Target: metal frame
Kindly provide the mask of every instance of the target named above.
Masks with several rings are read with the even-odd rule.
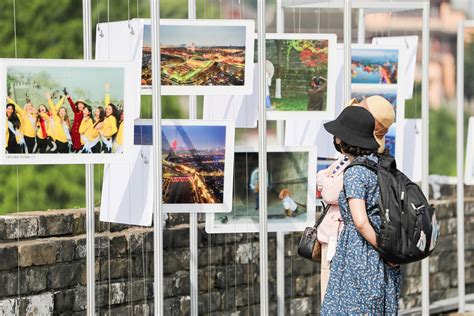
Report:
[[[457,37],[457,77],[456,81],[457,105],[457,123],[456,134],[457,140],[456,144],[457,148],[456,154],[457,158],[457,210],[456,214],[457,220],[457,267],[458,289],[458,309],[459,313],[463,313],[467,310],[474,310],[474,305],[466,305],[465,282],[465,268],[464,217],[464,155],[464,60],[465,41],[464,37],[466,28],[474,28],[474,20],[467,21],[461,21],[458,26]]]
[[[95,223],[94,200],[94,164],[85,164],[86,206],[86,266],[87,286],[86,290],[87,300],[87,315],[91,316],[95,315]],[[92,36],[91,17],[92,13],[91,6],[91,0],[82,0],[83,18],[83,56],[86,61],[92,59]]]
[[[259,139],[258,146],[259,160],[258,158],[259,182],[259,188],[267,188],[267,167],[266,136],[267,125],[266,118],[266,80],[265,71],[266,49],[266,35],[265,12],[266,5],[265,0],[258,0],[257,5],[257,18],[258,50],[258,64],[260,76],[259,86],[259,98],[258,129],[258,135]],[[268,249],[267,200],[267,189],[259,190],[259,239],[260,281],[260,315],[269,315],[268,284]]]
[[[153,229],[154,251],[154,314],[159,316],[164,315],[163,278],[163,230],[162,187],[162,163],[161,154],[162,150],[161,127],[161,78],[160,55],[160,0],[150,0],[150,4],[152,59],[152,102],[153,124],[153,197],[153,205],[154,225]]]
[[[351,42],[347,43],[346,39],[352,40],[350,25],[352,9],[359,9],[359,22],[363,21],[363,17],[365,13],[406,11],[415,10],[422,10],[423,27],[422,30],[422,48],[423,52],[422,65],[422,135],[422,189],[427,196],[429,192],[428,174],[429,170],[429,94],[429,71],[428,67],[429,59],[429,25],[430,3],[426,0],[393,2],[377,0],[372,1],[368,0],[346,0],[332,1],[304,0],[277,0],[277,32],[280,24],[282,31],[284,23],[283,20],[284,12],[284,8],[339,9],[344,10],[344,43],[345,79],[344,95],[347,100],[350,96],[350,50]],[[429,259],[422,260],[422,315],[429,315],[430,306],[429,297]],[[358,38],[359,43],[365,40],[365,27],[364,23],[359,23]],[[283,297],[277,301],[284,303],[284,290]],[[277,275],[277,279],[283,276]],[[278,297],[281,293],[277,292]]]
[[[429,115],[428,96],[429,26],[429,1],[400,2],[366,1],[323,2],[294,5],[284,5],[282,0],[277,0],[277,25],[283,26],[283,8],[334,8],[344,9],[344,34],[348,35],[345,41],[345,80],[350,82],[350,26],[352,9],[364,9],[368,12],[409,10],[421,9],[423,13],[423,45],[422,117],[423,146],[422,151],[422,188],[426,194],[428,190],[428,119]],[[162,239],[163,225],[162,221],[161,180],[162,175],[161,152],[161,124],[160,63],[159,54],[152,54],[153,106],[153,131],[154,153],[153,176],[154,250],[154,310],[156,315],[163,315],[163,254]],[[86,218],[87,244],[87,295],[88,315],[95,315],[95,239],[93,165],[89,163],[86,167],[86,200],[87,214]],[[259,225],[260,247],[260,315],[268,315],[268,247],[266,190],[262,190],[259,195],[261,208]],[[260,187],[266,187],[266,137],[265,78],[263,75],[259,85],[259,168],[260,175],[259,182]],[[84,59],[92,59],[91,29],[91,11],[90,0],[83,0]],[[265,0],[258,0],[258,43],[259,61],[265,61]],[[159,0],[150,0],[152,28],[152,52],[159,52],[159,21],[160,17]],[[428,258],[422,262],[422,278],[423,286],[422,315],[429,315],[429,271]],[[192,315],[197,315],[197,268],[197,250],[196,257],[191,259],[191,309]],[[197,249],[197,213],[190,217],[190,227],[191,249]],[[190,117],[196,117],[195,97],[190,97]],[[190,18],[195,17],[195,0],[188,0]],[[458,108],[458,134],[463,131],[462,116],[460,121]],[[284,311],[284,295],[279,300],[279,311]],[[344,96],[350,95],[350,84],[345,83]],[[265,62],[259,62],[260,73],[265,73]],[[278,288],[284,292],[284,272],[282,282]],[[459,159],[463,159],[458,147],[458,171],[460,166]],[[460,199],[458,199],[458,214],[464,210],[459,207]],[[463,191],[463,186],[458,186],[458,194]],[[458,245],[464,242],[458,235]],[[460,300],[460,311],[464,304],[464,300]],[[284,257],[284,251],[282,247],[279,252]],[[458,252],[458,258],[465,255]],[[458,221],[463,218],[458,215]],[[464,293],[460,291],[460,298]],[[458,94],[460,88],[458,82]],[[285,271],[280,267],[279,271]]]
[[[189,234],[190,238],[190,263],[189,261],[190,269],[190,314],[193,316],[198,316],[198,292],[199,288],[198,279],[198,216],[197,212],[191,212],[189,216],[190,226]],[[189,119],[197,119],[197,97],[194,95],[189,95]],[[196,0],[188,0],[188,19],[192,20],[196,19]]]

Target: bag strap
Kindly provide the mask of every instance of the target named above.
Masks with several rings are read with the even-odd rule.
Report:
[[[377,170],[378,165],[376,162],[365,157],[363,158],[357,158],[350,163],[346,168],[344,171],[345,172],[352,167],[357,166],[361,166],[365,167],[370,170],[376,173],[377,174],[378,173]]]
[[[327,205],[323,202],[321,200],[321,203],[323,207],[323,211],[322,213],[316,221],[314,228],[318,228],[320,224],[321,224],[328,212],[331,206],[331,204],[327,204]]]

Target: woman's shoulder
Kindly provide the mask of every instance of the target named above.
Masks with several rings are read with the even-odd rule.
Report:
[[[353,177],[363,177],[376,176],[374,172],[368,168],[363,165],[356,163],[363,163],[364,159],[367,159],[372,161],[376,163],[378,162],[378,157],[374,154],[370,155],[360,156],[353,160],[349,166],[346,169],[344,173],[344,181],[346,181],[346,179],[350,179]]]

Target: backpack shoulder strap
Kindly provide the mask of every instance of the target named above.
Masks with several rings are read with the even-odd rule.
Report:
[[[377,163],[372,160],[371,160],[366,157],[362,157],[360,158],[358,157],[349,164],[344,171],[345,172],[352,167],[357,166],[363,166],[377,174]]]
[[[383,168],[389,170],[398,168],[397,167],[395,158],[392,157],[387,155],[382,155],[380,156],[379,157],[379,165]]]

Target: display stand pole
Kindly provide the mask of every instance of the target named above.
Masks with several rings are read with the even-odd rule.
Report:
[[[457,214],[457,262],[458,284],[458,313],[465,313],[465,282],[464,259],[464,175],[464,165],[463,161],[464,157],[464,77],[464,21],[461,21],[458,26],[457,43],[457,78],[456,82],[457,90]]]
[[[269,315],[268,304],[268,244],[267,209],[267,159],[266,136],[266,87],[265,64],[266,57],[265,36],[266,29],[265,20],[265,0],[258,0],[257,6],[258,44],[258,64],[260,76],[259,89],[258,133],[259,139],[258,146],[259,154],[258,158],[259,166],[259,177],[258,182],[260,190],[259,191],[259,241],[260,245],[259,250],[260,272],[260,315],[264,316]]]
[[[429,185],[428,181],[429,169],[429,32],[430,10],[430,2],[424,0],[422,10],[423,21],[422,36],[422,117],[422,189],[425,195],[429,197]],[[422,260],[422,316],[428,316],[430,308],[429,287],[429,258]]]
[[[276,256],[277,290],[277,316],[285,316],[285,238],[286,232],[276,232]],[[284,146],[284,138],[285,128],[284,121],[277,121],[277,136],[278,144]]]
[[[189,232],[190,240],[190,306],[190,314],[193,316],[198,316],[198,292],[199,292],[198,275],[198,215],[195,211],[190,214],[190,228]],[[193,120],[197,119],[197,99],[195,95],[189,95],[189,119]],[[188,19],[192,20],[196,19],[196,0],[188,0]]]
[[[344,86],[343,103],[347,102],[351,97],[351,79],[352,81],[351,72],[351,55],[352,33],[351,22],[352,4],[352,0],[344,0],[344,25],[343,23],[344,31]]]
[[[277,316],[285,316],[285,269],[284,271],[285,265],[285,238],[286,232],[277,232],[276,251],[277,269],[276,274],[277,272],[277,297],[278,311]]]
[[[161,78],[160,55],[160,0],[150,0],[151,18],[151,34],[152,56],[152,102],[153,124],[153,202],[154,227],[153,231],[154,249],[154,314],[159,316],[164,315],[163,284],[163,230],[162,189],[162,150],[161,127]]]
[[[276,264],[277,296],[277,316],[285,316],[285,247],[285,232],[276,232]],[[277,33],[284,33],[284,11],[282,5],[282,0],[277,0],[276,30]],[[285,121],[278,120],[276,124],[277,124],[277,139],[279,145],[284,145]]]
[[[94,164],[86,164],[85,167],[86,195],[86,264],[87,286],[86,290],[87,294],[87,315],[91,316],[95,315],[95,223],[94,200]],[[86,61],[92,59],[92,45],[91,12],[91,0],[82,0],[83,12],[83,56]]]
[[[457,211],[456,215],[457,219],[457,264],[458,296],[458,312],[463,314],[466,310],[465,297],[465,256],[464,251],[465,247],[464,242],[464,160],[464,43],[465,27],[474,27],[474,21],[461,21],[458,26],[457,39],[457,78],[456,82],[457,90]]]
[[[365,42],[365,33],[366,35],[365,28],[365,13],[363,8],[359,8],[361,9],[358,9],[358,34],[357,43],[360,44],[364,44]]]

